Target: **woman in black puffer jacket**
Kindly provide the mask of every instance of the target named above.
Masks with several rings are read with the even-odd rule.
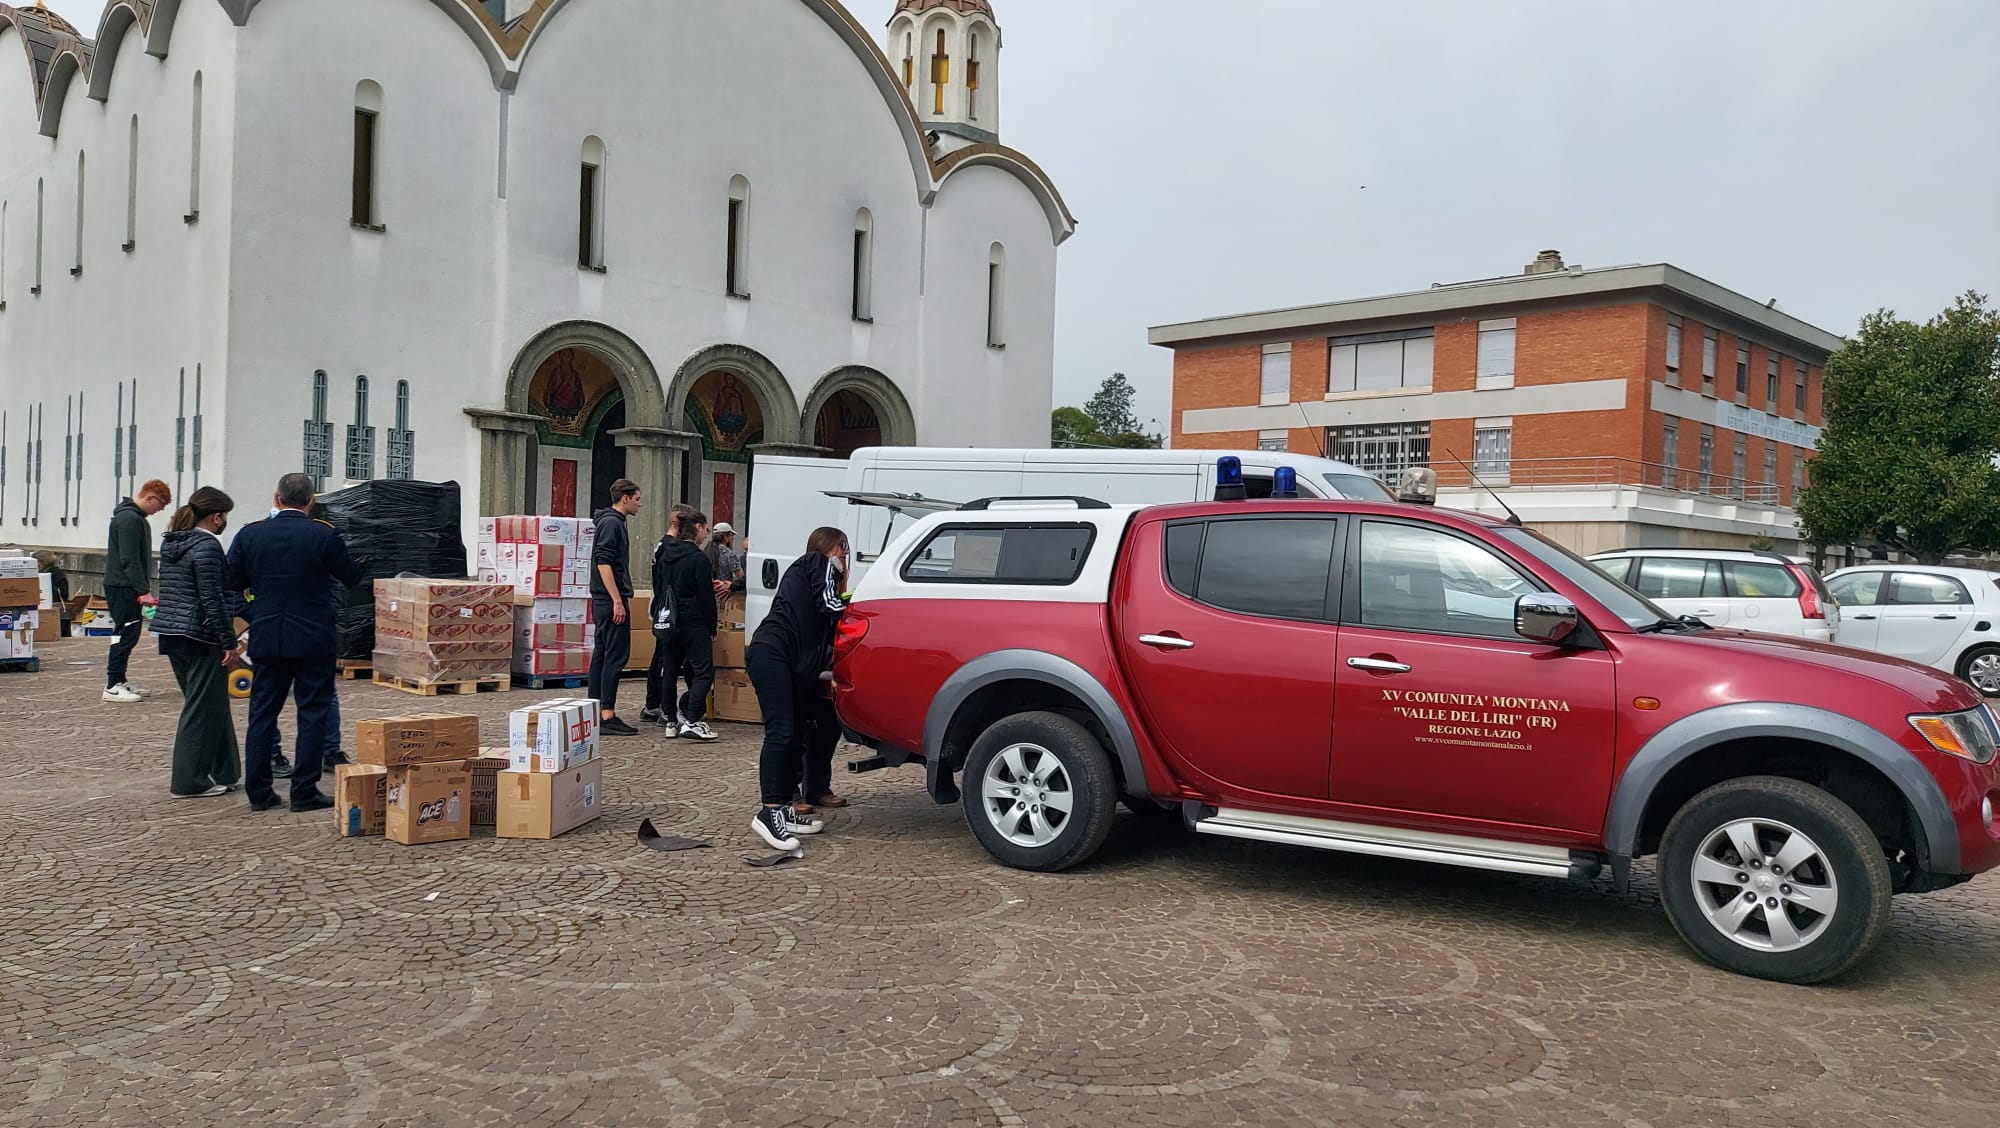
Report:
[[[228,668],[238,656],[232,609],[240,600],[227,591],[226,556],[220,539],[234,502],[219,489],[200,488],[174,516],[159,555],[159,600],[151,631],[159,638],[161,653],[169,659],[184,697],[174,748],[170,793],[183,798],[223,795],[235,790],[241,778],[240,754],[226,689]]]

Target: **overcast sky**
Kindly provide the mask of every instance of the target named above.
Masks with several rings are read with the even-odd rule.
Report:
[[[1878,306],[1927,317],[1968,287],[2000,297],[2000,0],[1504,0],[993,0],[1005,34],[1002,137],[1048,170],[1081,223],[1062,255],[1057,346],[1058,402],[1079,402],[1111,371],[1125,371],[1142,387],[1141,414],[1167,423],[1171,353],[1145,344],[1149,324],[1373,294],[1517,271],[1544,247],[1586,266],[1668,261],[1841,334]],[[98,0],[50,0],[87,34],[95,32]],[[848,0],[864,24],[885,28],[895,0]]]

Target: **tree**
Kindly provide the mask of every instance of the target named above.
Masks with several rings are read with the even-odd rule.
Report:
[[[1095,430],[1102,435],[1112,436],[1139,433],[1140,427],[1134,412],[1136,389],[1123,373],[1115,373],[1104,381],[1097,392],[1085,403],[1083,410],[1095,423]]]
[[[1059,407],[1052,413],[1051,446],[1059,448],[1092,445],[1092,439],[1097,433],[1096,423],[1084,410],[1074,407]]]
[[[1955,550],[1981,552],[2000,547],[2000,470],[1994,463],[2000,447],[2000,315],[1988,310],[1983,296],[1969,291],[1941,314],[1920,326],[1884,310],[1865,318],[1857,335],[1827,362],[1825,391],[1827,421],[1812,467],[1812,484],[1798,504],[1801,522],[1819,544],[1876,543],[1936,564]]]

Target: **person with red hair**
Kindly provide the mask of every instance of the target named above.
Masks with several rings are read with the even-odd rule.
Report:
[[[152,695],[151,691],[131,685],[127,677],[129,657],[138,642],[143,626],[143,606],[157,604],[152,591],[153,563],[153,539],[148,520],[169,506],[173,497],[169,486],[159,479],[147,480],[135,498],[124,498],[115,509],[109,526],[103,582],[107,607],[119,633],[108,652],[103,702],[134,703]]]

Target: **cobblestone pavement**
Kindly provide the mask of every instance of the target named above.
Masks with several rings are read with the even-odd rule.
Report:
[[[1627,897],[1584,887],[1181,836],[1122,818],[1099,862],[1059,877],[1012,872],[988,861],[954,809],[930,805],[914,769],[848,778],[855,799],[797,864],[749,869],[755,730],[732,727],[718,746],[626,740],[606,760],[606,817],[554,843],[474,841],[419,848],[335,837],[332,817],[250,813],[241,798],[171,802],[164,791],[177,696],[163,661],[144,656],[134,671],[162,695],[138,706],[99,705],[100,642],[52,644],[42,674],[0,676],[0,1124],[376,1124],[1032,1124],[1699,1125],[1994,1124],[2000,1107],[2000,880],[1897,902],[1892,936],[1862,972],[1835,986],[1801,990],[1732,977],[1700,965],[1676,940],[1646,887]],[[346,719],[446,708],[479,712],[490,743],[528,692],[430,700],[343,682]],[[672,856],[638,848],[634,830],[642,816],[718,848]]]

